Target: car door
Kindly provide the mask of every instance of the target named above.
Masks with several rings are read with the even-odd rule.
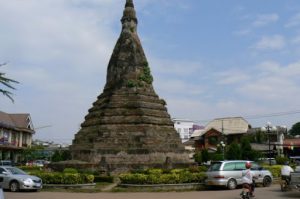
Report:
[[[4,169],[0,167],[0,187],[3,188],[4,188],[4,181],[5,175],[2,173],[6,171]]]
[[[262,172],[261,165],[260,167],[257,163],[253,162],[252,161],[251,171],[252,171],[255,178],[254,179],[255,182],[257,183],[261,183],[263,180],[263,176],[264,178],[263,174],[263,170]]]
[[[242,179],[243,175],[242,177],[243,170],[247,169],[246,168],[245,166],[245,162],[243,161],[238,161],[240,162],[236,162],[235,165],[235,169],[238,176],[237,181],[238,185],[241,185],[242,183]]]

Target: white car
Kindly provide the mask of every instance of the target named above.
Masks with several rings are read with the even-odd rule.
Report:
[[[13,192],[15,192],[21,190],[32,190],[36,191],[41,189],[42,187],[42,181],[39,177],[33,176],[28,174],[22,170],[16,167],[8,166],[0,166],[0,186],[4,189],[8,189]]]
[[[244,164],[248,161],[246,160],[232,160],[230,161],[221,161],[213,162],[210,167],[206,173],[207,177],[205,184],[208,186],[223,186],[228,188],[229,189],[235,189],[238,185],[242,185],[242,172],[246,169]],[[255,178],[255,183],[259,184],[259,183],[263,185],[264,186],[270,186],[273,180],[273,176],[272,176],[271,172],[261,167],[256,163],[251,161],[252,166],[251,169],[256,177],[258,178],[256,180]]]

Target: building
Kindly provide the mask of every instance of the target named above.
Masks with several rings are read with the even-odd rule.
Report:
[[[10,114],[0,111],[0,160],[11,160],[14,162],[20,161],[21,157],[21,151],[26,148],[31,146],[32,140],[32,135],[35,133],[30,114],[26,113],[22,114]]]
[[[247,121],[241,117],[226,117],[228,118],[223,118],[215,119],[208,123],[205,127],[205,129],[196,130],[191,136],[191,137],[195,142],[195,146],[197,150],[207,149],[212,151],[216,151],[218,145],[220,145],[222,141],[225,145],[231,144],[234,140],[239,142],[242,136],[248,132],[249,128],[251,128],[251,127]]]
[[[194,122],[190,120],[186,119],[179,119],[175,118],[171,120],[174,122],[174,127],[180,136],[181,139],[183,143],[189,140],[192,134],[193,134],[193,130]]]

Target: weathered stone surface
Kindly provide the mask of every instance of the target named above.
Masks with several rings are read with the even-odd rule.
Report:
[[[151,74],[149,66],[136,30],[137,26],[137,20],[133,2],[129,0],[127,0],[125,7],[124,14],[122,18],[122,31],[112,54],[107,71],[107,81],[103,92],[93,104],[85,118],[80,130],[75,136],[71,149],[74,160],[75,159],[96,163],[105,157],[106,161],[111,164],[123,163],[142,164],[162,164],[166,159],[166,157],[172,158],[172,161],[185,163],[189,161],[182,145],[178,134],[175,130],[169,114],[166,108],[166,102],[158,97],[153,88],[152,84],[153,78]]]

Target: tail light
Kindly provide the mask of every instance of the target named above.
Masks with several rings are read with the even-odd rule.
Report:
[[[216,175],[218,176],[214,176],[214,178],[219,179],[221,179],[225,177],[221,175]]]

